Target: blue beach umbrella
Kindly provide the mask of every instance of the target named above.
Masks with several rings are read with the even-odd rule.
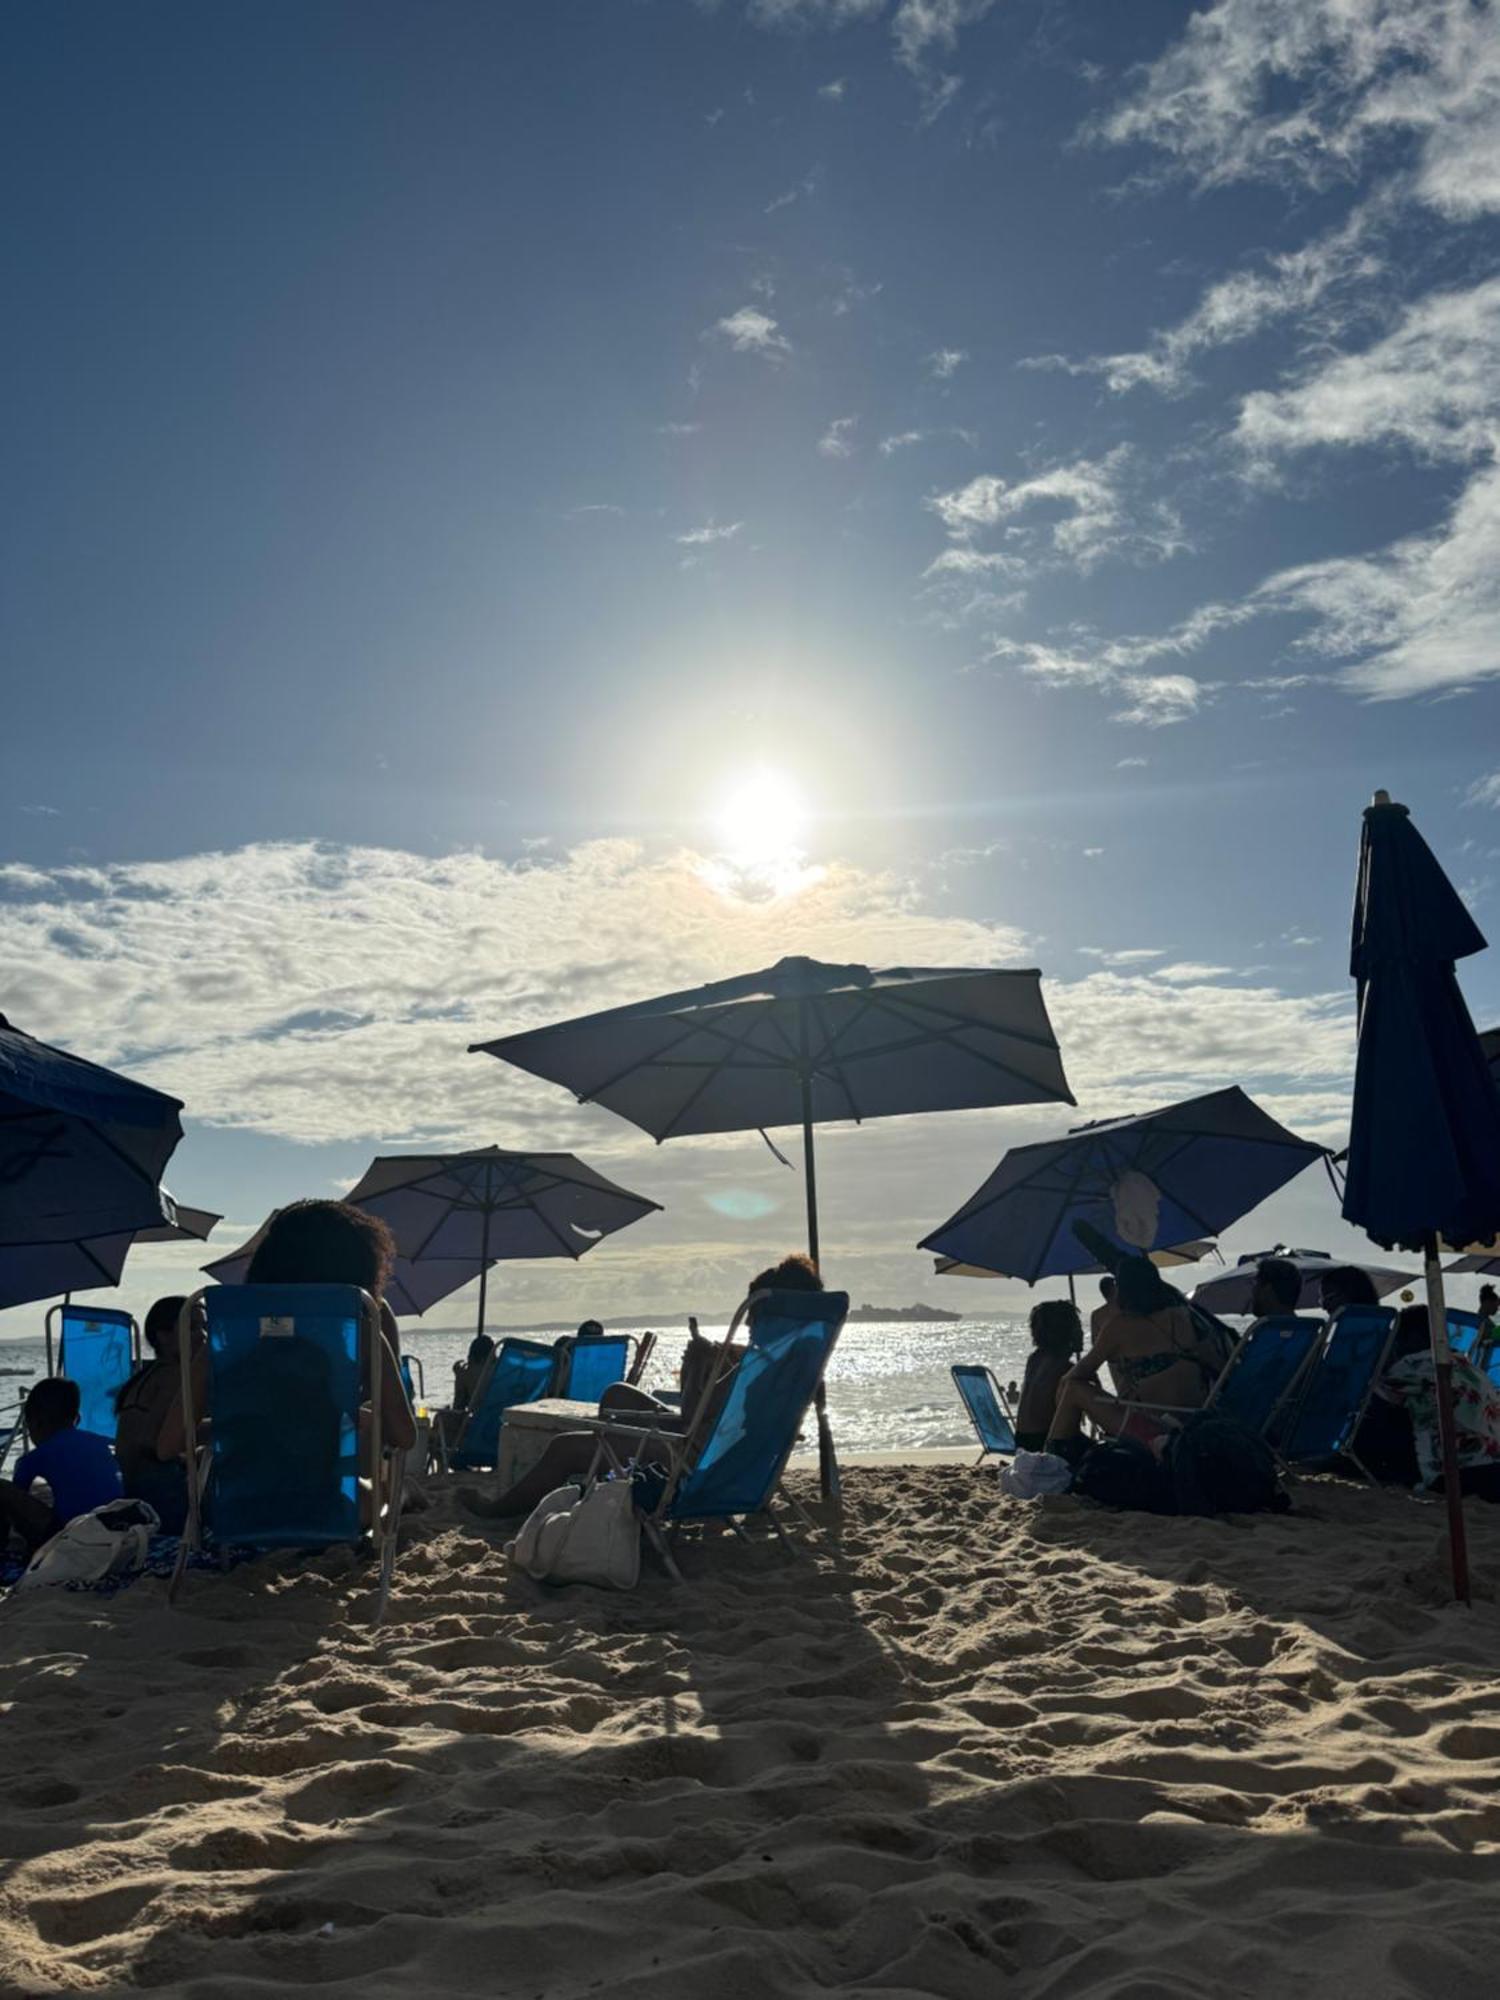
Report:
[[[1458,985],[1455,962],[1485,948],[1486,940],[1403,807],[1379,791],[1364,816],[1352,932],[1351,969],[1358,993],[1358,1052],[1343,1215],[1384,1247],[1420,1251],[1424,1257],[1456,1593],[1467,1602],[1468,1584],[1439,1241],[1459,1247],[1500,1234],[1500,1094]]]
[[[39,1041],[14,1027],[0,1014],[0,1304],[21,1304],[68,1288],[56,1282],[56,1271],[69,1252],[100,1241],[120,1245],[119,1263],[137,1233],[172,1223],[158,1182],[182,1134],[180,1101]],[[84,1268],[102,1271],[93,1283],[116,1283],[120,1264],[109,1270],[113,1250],[104,1259],[81,1257]]]
[[[1325,1149],[1290,1132],[1235,1085],[1149,1113],[1086,1125],[1062,1138],[1010,1149],[984,1184],[918,1247],[1029,1282],[1098,1270],[1098,1258],[1075,1234],[1075,1223],[1086,1223],[1121,1251],[1149,1253],[1222,1232],[1325,1153]]]

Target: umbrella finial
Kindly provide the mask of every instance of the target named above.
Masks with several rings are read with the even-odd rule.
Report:
[[[1372,804],[1376,806],[1387,806],[1392,802],[1388,791],[1382,788],[1375,791],[1372,798]]]

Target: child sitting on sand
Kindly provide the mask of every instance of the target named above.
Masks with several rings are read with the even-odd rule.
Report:
[[[15,1481],[0,1480],[0,1536],[13,1529],[33,1552],[73,1518],[121,1497],[121,1478],[108,1440],[78,1428],[81,1400],[78,1383],[63,1377],[48,1377],[34,1384],[25,1401],[25,1422],[33,1447],[18,1460]],[[40,1479],[50,1492],[50,1505],[35,1498],[30,1489]]]

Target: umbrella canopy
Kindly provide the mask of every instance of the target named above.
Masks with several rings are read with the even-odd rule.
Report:
[[[581,1102],[600,1102],[661,1140],[681,1136],[1055,1100],[1073,1103],[1035,971],[872,969],[790,957],[763,971],[474,1046],[572,1090]]]
[[[1355,1268],[1370,1278],[1380,1298],[1416,1282],[1420,1273],[1358,1263],[1317,1252],[1278,1249],[1243,1255],[1232,1269],[1211,1276],[1192,1289],[1191,1300],[1212,1313],[1233,1315],[1249,1313],[1258,1264],[1269,1257],[1294,1264],[1302,1279],[1296,1310],[1319,1305],[1321,1281],[1334,1269]]]
[[[1171,1268],[1196,1263],[1216,1253],[1217,1247],[1213,1240],[1203,1239],[1153,1251],[1149,1260],[1159,1268]],[[1010,1278],[1012,1274],[992,1270],[981,1266],[961,1263],[951,1258],[939,1256],[934,1259],[936,1275],[984,1279]],[[1073,1271],[1069,1276],[1095,1275],[1103,1273],[1105,1266],[1095,1261],[1084,1270]]]
[[[65,1255],[99,1239],[121,1239],[117,1261],[112,1246],[100,1259],[81,1254],[86,1284],[113,1284],[136,1232],[170,1220],[159,1187],[161,1173],[181,1137],[180,1101],[39,1041],[17,1029],[0,1014],[0,1305],[19,1304],[67,1290],[67,1283],[52,1283],[51,1272]]]
[[[789,957],[762,971],[473,1046],[621,1114],[657,1139],[801,1124],[809,1252],[817,1264],[819,1243],[813,1127],[831,1121],[1072,1099],[1035,970],[870,968]],[[821,1383],[817,1392],[821,1478],[825,1496],[837,1486]]]
[[[1323,1154],[1324,1148],[1293,1135],[1235,1086],[1150,1113],[1083,1126],[1065,1137],[1009,1150],[989,1178],[947,1222],[923,1239],[919,1247],[1033,1283],[1044,1277],[1084,1273],[1098,1268],[1097,1258],[1074,1236],[1074,1223],[1086,1222],[1123,1251],[1148,1252],[1227,1228]]]
[[[397,1314],[418,1314],[477,1277],[481,1280],[478,1327],[483,1328],[487,1269],[496,1261],[564,1257],[577,1260],[607,1236],[661,1208],[658,1203],[618,1186],[568,1153],[530,1154],[487,1148],[456,1155],[378,1156],[345,1199],[388,1224],[395,1238],[399,1257],[386,1296]],[[239,1251],[203,1268],[221,1283],[241,1283],[252,1257],[271,1224],[274,1214]]]
[[[1485,939],[1403,807],[1380,791],[1364,814],[1351,941],[1351,973],[1358,987],[1358,1047],[1343,1215],[1382,1245],[1423,1251],[1455,1593],[1466,1601],[1469,1593],[1439,1239],[1461,1246],[1500,1234],[1500,1094],[1457,983],[1456,962],[1485,948]]]
[[[164,1188],[160,1190],[163,1208],[177,1219],[140,1230],[69,1242],[31,1245],[0,1250],[0,1308],[120,1284],[129,1252],[138,1244],[206,1239],[222,1217],[211,1212],[176,1203]]]
[[[1500,1240],[1491,1247],[1468,1253],[1446,1266],[1446,1274],[1500,1276]]]

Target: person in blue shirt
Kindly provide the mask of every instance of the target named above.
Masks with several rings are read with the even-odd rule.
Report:
[[[32,1551],[39,1547],[71,1519],[121,1497],[123,1483],[109,1441],[79,1428],[80,1396],[79,1384],[65,1377],[48,1377],[34,1384],[25,1401],[25,1421],[33,1447],[17,1461],[14,1480],[0,1480],[0,1535],[14,1530]],[[35,1497],[31,1490],[38,1481],[45,1482],[50,1494],[50,1505]]]

